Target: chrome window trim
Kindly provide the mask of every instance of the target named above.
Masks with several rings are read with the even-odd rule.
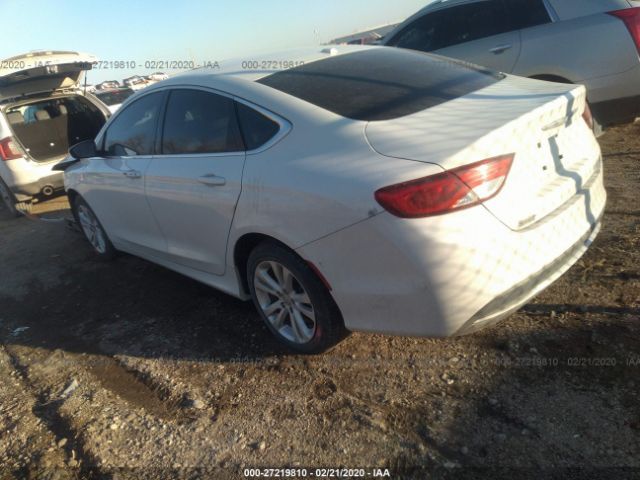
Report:
[[[232,151],[228,152],[204,153],[167,154],[159,153],[153,155],[153,158],[164,158],[171,157],[190,158],[213,157],[221,157],[251,155],[257,154],[267,150],[284,138],[292,129],[291,122],[269,110],[247,100],[237,96],[211,87],[185,84],[186,85],[176,85],[164,86],[145,93],[138,98],[154,92],[190,89],[193,90],[199,90],[220,95],[243,104],[248,107],[257,111],[278,124],[281,129],[270,140],[258,148],[251,150]],[[121,109],[114,115],[114,120],[117,115]]]
[[[114,113],[108,118],[103,127],[94,140],[96,146],[104,147],[105,137],[108,131],[121,113],[132,104],[145,97],[154,93],[164,91],[166,88],[157,88],[146,91],[146,90],[139,95],[135,93],[125,100],[115,113]],[[109,157],[105,156],[99,158],[118,158],[116,157]],[[137,156],[132,156],[128,158],[140,158]]]
[[[247,150],[245,154],[250,155],[257,154],[267,150],[277,143],[290,133],[293,127],[290,121],[265,108],[251,102],[240,97],[234,96],[234,98],[237,102],[255,110],[279,125],[280,129],[272,138],[258,148],[251,150]]]
[[[550,17],[552,23],[554,23],[560,21],[560,19],[557,13],[552,5],[549,0],[543,0],[543,3]]]

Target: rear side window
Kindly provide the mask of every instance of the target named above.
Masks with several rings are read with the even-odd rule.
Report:
[[[507,4],[510,12],[514,29],[523,29],[545,24],[550,23],[551,19],[543,0],[508,0]]]
[[[273,138],[278,132],[280,127],[277,123],[255,110],[241,103],[236,103],[237,107],[238,117],[247,151],[259,148]]]
[[[171,91],[165,117],[162,140],[162,154],[190,154],[236,152],[244,150],[235,110],[234,101],[227,97],[199,90],[179,89]]]
[[[432,12],[414,21],[395,36],[388,44],[395,47],[414,49],[428,52],[508,32],[515,29],[511,24],[503,0],[485,0],[483,1],[455,6]]]
[[[153,154],[153,149],[158,119],[164,97],[164,92],[157,92],[142,97],[126,107],[114,120],[107,130],[105,137],[104,149],[109,156],[125,156],[148,155]]]
[[[257,81],[344,117],[366,121],[388,120],[412,114],[468,94],[493,84],[504,78],[504,75],[464,64],[455,60],[402,49],[379,47],[328,58],[272,74]]]

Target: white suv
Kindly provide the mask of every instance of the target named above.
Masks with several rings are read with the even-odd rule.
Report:
[[[463,60],[515,75],[563,83],[583,84],[587,87],[589,104],[596,121],[604,126],[630,122],[640,115],[640,1],[634,0],[436,0],[402,23],[383,40],[384,45],[428,52]]]
[[[52,167],[67,155],[69,147],[84,140],[93,139],[109,117],[109,109],[93,95],[83,93],[80,83],[84,71],[90,69],[96,60],[94,56],[72,52],[48,51],[30,53],[0,61],[0,196],[12,215],[18,215],[20,209],[37,197],[48,197],[63,191],[63,178],[61,172],[52,171]]]

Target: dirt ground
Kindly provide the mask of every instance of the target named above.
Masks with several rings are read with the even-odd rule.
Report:
[[[496,326],[472,336],[440,340],[354,334],[327,355],[308,357],[289,354],[273,341],[251,306],[148,262],[124,254],[111,264],[97,261],[80,235],[61,223],[8,218],[4,210],[0,218],[0,478],[244,478],[244,468],[308,468],[315,475],[315,467],[388,468],[392,478],[533,477],[640,478],[640,123],[611,130],[601,138],[609,200],[603,231],[586,256],[563,277],[528,306]],[[63,198],[34,208],[49,218],[65,216]]]

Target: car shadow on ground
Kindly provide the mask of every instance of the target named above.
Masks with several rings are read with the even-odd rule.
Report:
[[[591,479],[613,467],[640,467],[640,403],[638,399],[638,308],[614,309],[604,306],[532,304],[514,316],[543,319],[516,334],[499,326],[469,337],[441,340],[398,340],[408,358],[399,361],[394,351],[379,349],[387,342],[379,336],[371,336],[371,342],[362,342],[362,336],[322,357],[325,361],[335,355],[341,367],[332,372],[327,399],[337,390],[358,398],[356,385],[375,384],[380,391],[365,394],[372,415],[379,414],[407,452],[391,460],[392,471],[402,472],[402,478],[474,477],[492,474],[528,476],[547,469],[555,475],[563,468],[586,468]],[[44,288],[35,281],[24,298],[2,297],[2,342],[9,347],[21,346],[53,353],[60,350],[91,356],[93,373],[108,387],[132,403],[162,417],[167,405],[150,397],[110,359],[122,355],[148,359],[184,360],[205,365],[262,362],[275,358],[302,358],[281,347],[263,326],[251,303],[243,302],[150,263],[123,254],[112,264],[89,262],[66,273],[58,286]],[[408,382],[405,404],[395,406],[370,400],[377,394],[384,395],[398,377],[380,375],[389,365]],[[551,321],[580,315],[588,319],[583,326]],[[345,348],[359,352],[350,369]]]
[[[640,347],[637,303],[629,302],[616,306],[596,298],[586,306],[564,293],[542,298],[495,327],[468,337],[438,340],[397,338],[357,334],[323,356],[308,357],[292,354],[275,341],[251,305],[151,263],[124,254],[111,263],[98,263],[81,236],[44,225],[22,228],[22,219],[2,223],[3,232],[18,231],[11,244],[18,254],[31,256],[9,266],[12,276],[22,275],[24,288],[10,290],[11,279],[0,286],[0,338],[19,372],[28,379],[30,354],[72,371],[81,363],[108,390],[123,398],[132,408],[141,407],[155,417],[189,423],[191,413],[173,393],[119,359],[126,357],[151,363],[165,360],[198,364],[197,372],[180,380],[189,383],[221,366],[241,365],[223,370],[239,380],[230,390],[260,397],[270,409],[271,385],[250,382],[262,374],[281,382],[282,390],[311,386],[292,395],[294,401],[274,407],[274,416],[284,423],[290,407],[307,413],[310,426],[325,418],[331,428],[320,427],[312,444],[328,450],[340,435],[367,430],[374,450],[400,478],[466,478],[519,476],[525,478],[582,476],[628,478],[640,467],[640,406],[639,397]],[[73,437],[56,403],[47,399],[60,385],[47,385],[38,389],[39,405],[34,413],[40,418],[54,418],[58,436]],[[598,272],[594,282],[638,280],[637,268],[631,266]],[[217,414],[237,415],[223,395]],[[68,215],[63,203],[47,213]],[[55,280],[43,281],[44,270],[54,272]],[[48,262],[47,268],[34,272],[40,262]],[[615,242],[601,240],[610,249]],[[73,365],[58,361],[66,356]]]
[[[426,457],[423,465],[417,466],[413,454],[396,458],[397,466],[411,473],[407,478],[421,478],[439,471],[435,478],[636,478],[640,464],[640,409],[638,381],[640,370],[640,347],[637,309],[621,315],[612,313],[608,307],[598,306],[590,310],[589,319],[583,326],[572,325],[530,329],[526,334],[512,335],[494,328],[461,340],[464,349],[483,353],[446,366],[447,378],[451,385],[441,386],[403,413],[402,425],[408,438],[416,437],[448,461],[445,466]],[[533,305],[535,311],[553,311],[554,305]],[[569,308],[557,315],[556,319],[575,315]],[[437,390],[445,390],[445,394],[439,400]],[[525,317],[521,311],[515,317]]]

